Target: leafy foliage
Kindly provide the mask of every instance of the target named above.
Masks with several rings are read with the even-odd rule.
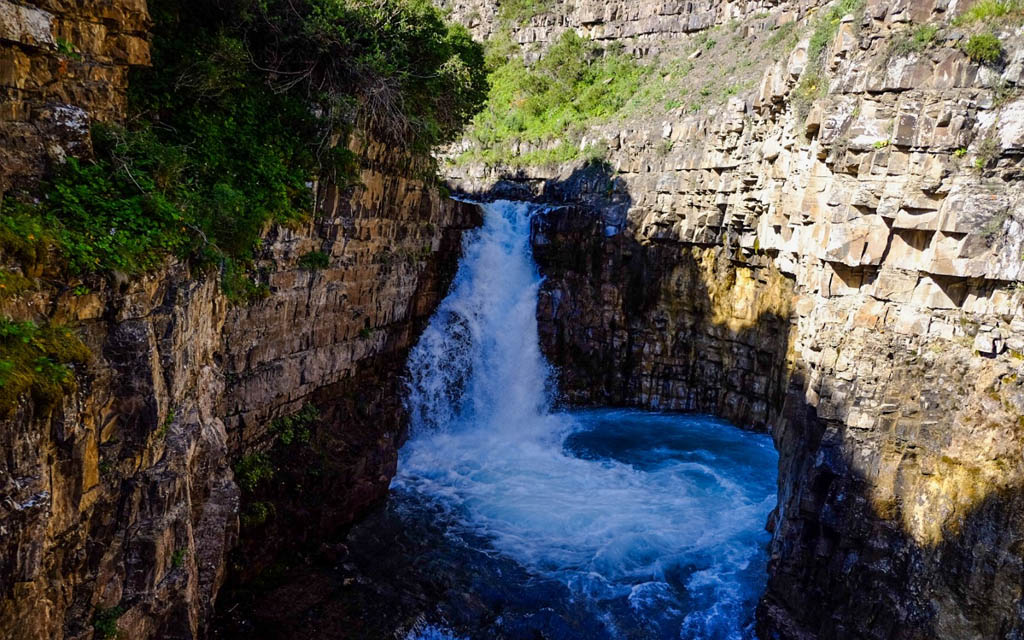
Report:
[[[118,632],[117,621],[125,612],[122,606],[117,606],[108,608],[97,608],[94,614],[93,621],[94,637],[104,640],[111,640],[118,637]]]
[[[234,467],[235,478],[239,486],[245,491],[250,493],[256,490],[260,483],[273,477],[274,473],[274,468],[268,455],[264,453],[252,453],[242,457]]]
[[[465,26],[446,23],[441,12],[427,0],[239,0],[241,15],[248,16],[249,41],[253,42],[254,55],[281,80],[274,81],[279,88],[299,91],[312,96],[332,119],[345,118],[347,109],[354,109],[357,122],[382,138],[424,148],[453,138],[477,111],[486,97],[487,87],[481,46],[474,42]]]
[[[262,298],[270,291],[247,272],[267,224],[298,224],[312,214],[312,181],[326,177],[343,187],[354,182],[359,168],[354,156],[342,143],[357,124],[388,141],[424,149],[454,136],[480,106],[487,92],[482,50],[463,27],[446,24],[440,12],[424,0],[155,0],[149,4],[155,20],[152,68],[134,71],[130,80],[130,117],[127,128],[94,127],[95,159],[69,161],[44,186],[42,197],[7,198],[0,213],[0,248],[28,263],[37,262],[53,247],[63,256],[72,275],[115,270],[131,274],[153,269],[169,255],[195,258],[198,264],[219,269],[225,293],[236,302]]]
[[[280,443],[287,446],[295,442],[302,444],[308,443],[311,436],[311,429],[320,418],[320,414],[316,407],[307,403],[300,411],[294,414],[276,419],[271,423],[271,430],[276,436]]]
[[[269,429],[271,445],[268,451],[251,453],[241,458],[234,467],[235,479],[243,491],[242,524],[248,527],[263,524],[274,511],[274,504],[265,500],[269,482],[274,478],[278,470],[278,465],[288,447],[309,444],[313,428],[320,418],[320,414],[316,407],[307,403],[296,413],[278,418],[272,421]]]
[[[264,523],[270,515],[274,506],[268,502],[260,501],[248,502],[242,511],[241,520],[243,526],[248,527],[256,526]]]
[[[25,291],[33,289],[36,286],[34,281],[16,272],[0,269],[0,299],[16,296]]]
[[[91,354],[75,333],[66,327],[58,325],[40,326],[33,322],[18,322],[0,316],[0,414],[8,414],[15,408],[18,398],[27,392],[31,392],[33,399],[43,407],[51,406],[66,392],[74,389],[75,382],[71,365],[88,362]]]
[[[997,63],[1003,57],[1003,47],[1001,42],[998,37],[990,33],[972,35],[964,45],[964,51],[972,61],[989,65]]]
[[[553,4],[553,0],[501,0],[498,4],[498,16],[500,21],[505,24],[519,25],[527,22],[533,17],[551,10]]]
[[[171,559],[171,563],[173,568],[180,568],[184,565],[184,561],[186,557],[188,552],[187,548],[181,548],[173,552]]]
[[[301,268],[311,271],[326,269],[329,265],[329,257],[324,251],[311,251],[301,256],[298,260],[298,264]]]
[[[895,55],[902,56],[912,53],[918,53],[925,50],[932,45],[935,41],[939,31],[938,27],[934,25],[923,24],[915,27],[913,31],[900,38],[894,40],[892,50]]]

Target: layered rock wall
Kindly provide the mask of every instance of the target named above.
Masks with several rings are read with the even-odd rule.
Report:
[[[448,201],[413,176],[424,169],[372,142],[358,149],[365,160],[361,186],[349,194],[321,188],[321,215],[300,228],[272,228],[257,266],[271,295],[249,306],[230,306],[216,280],[178,263],[135,281],[92,282],[92,291],[80,296],[67,289],[43,291],[4,302],[4,314],[65,322],[77,327],[96,358],[79,377],[79,390],[46,414],[27,398],[0,425],[3,447],[0,574],[0,629],[5,637],[23,639],[90,637],[96,620],[109,619],[132,638],[201,638],[239,536],[239,490],[232,469],[244,456],[265,451],[272,445],[271,422],[312,403],[322,414],[309,447],[328,462],[321,468],[323,484],[276,496],[278,513],[242,532],[254,553],[240,564],[252,573],[269,561],[282,542],[298,542],[340,529],[383,497],[394,469],[403,427],[397,385],[405,354],[455,271],[461,230],[479,222],[477,208]],[[301,269],[298,258],[315,249],[331,257],[324,270]],[[296,504],[304,504],[306,520],[288,520]]]
[[[300,227],[269,227],[252,274],[270,295],[250,305],[231,305],[222,293],[216,271],[198,271],[178,261],[134,280],[118,274],[68,283],[58,267],[45,264],[28,274],[14,257],[2,256],[7,272],[31,277],[38,287],[0,300],[0,316],[67,324],[78,332],[94,356],[76,372],[77,390],[49,409],[24,396],[14,412],[0,421],[0,636],[14,640],[68,638],[200,638],[206,634],[216,596],[228,576],[253,576],[285,547],[311,543],[343,527],[383,497],[393,472],[404,426],[398,387],[405,354],[454,273],[462,230],[478,223],[478,209],[443,199],[424,179],[433,175],[433,163],[371,141],[351,141],[362,167],[359,186],[345,191],[319,184],[314,218]],[[89,124],[124,118],[129,67],[149,63],[149,14],[144,0],[0,2],[0,191],[31,184],[65,157],[90,155]],[[311,405],[320,413],[301,444],[268,463],[274,486],[240,491],[237,473],[248,460],[267,460],[278,436],[272,424]],[[239,526],[240,512],[259,499],[263,517]],[[326,268],[310,267],[301,258],[314,252],[327,256]]]
[[[33,180],[44,172],[49,161],[60,160],[69,155],[82,156],[90,152],[89,127],[92,120],[116,120],[124,115],[128,71],[131,66],[149,64],[148,32],[150,21],[145,0],[107,0],[86,3],[63,0],[43,0],[32,2],[1,0],[0,5],[0,195],[9,188]]]
[[[1018,23],[992,24],[1005,50],[999,64],[980,66],[962,52],[973,29],[951,23],[964,6],[933,2],[867,3],[834,20],[819,61],[807,49],[825,8],[804,2],[699,13],[696,8],[646,3],[625,14],[614,2],[559,3],[512,34],[521,43],[550,42],[561,28],[625,34],[628,50],[673,52],[712,66],[725,63],[696,53],[708,41],[685,35],[693,24],[739,18],[739,25],[712,27],[707,34],[729,39],[737,80],[751,67],[760,77],[750,90],[661,116],[646,114],[592,126],[583,139],[608,145],[607,168],[585,170],[572,166],[517,169],[450,164],[455,185],[474,193],[521,194],[570,206],[551,212],[537,230],[537,255],[547,279],[538,315],[546,350],[559,369],[568,400],[702,410],[771,430],[780,453],[779,504],[773,516],[769,586],[758,613],[761,638],[1014,638],[1024,633],[1024,386],[1024,290],[1024,171],[1024,48]],[[919,49],[900,47],[922,22],[941,27],[934,42]],[[793,46],[772,50],[770,34],[795,19]],[[644,29],[627,31],[632,15],[647,16]]]

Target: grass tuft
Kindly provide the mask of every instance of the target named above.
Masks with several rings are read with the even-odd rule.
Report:
[[[965,26],[981,22],[986,23],[1011,19],[1024,19],[1024,0],[978,0],[952,22],[957,26]]]
[[[76,386],[73,365],[87,363],[91,357],[90,351],[73,331],[65,326],[53,325],[40,326],[33,322],[18,322],[0,316],[0,415],[11,415],[22,395],[29,393],[39,406],[46,408],[54,405],[67,392],[73,391]]]
[[[892,54],[899,56],[904,56],[914,53],[919,53],[926,50],[934,44],[940,31],[936,25],[924,25],[919,25],[909,32],[894,40],[892,47]]]

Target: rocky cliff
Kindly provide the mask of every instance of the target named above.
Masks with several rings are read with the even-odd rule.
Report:
[[[567,29],[622,46],[651,65],[667,58],[692,62],[672,105],[589,124],[572,143],[606,147],[604,164],[502,167],[463,161],[455,156],[479,143],[471,138],[454,151],[447,172],[467,192],[528,197],[564,204],[538,225],[535,249],[546,279],[539,315],[545,349],[558,368],[568,401],[710,411],[748,426],[770,429],[780,452],[779,503],[773,517],[769,584],[758,613],[761,638],[1016,638],[1024,634],[1024,386],[1024,290],[1024,172],[1024,53],[1019,18],[1003,22],[965,4],[925,1],[848,3],[626,3],[592,1],[548,4],[523,22],[500,27],[500,10],[491,2],[454,3],[454,14],[483,36],[506,28],[528,57],[537,57]],[[977,33],[994,33],[1001,54],[983,63],[969,43]],[[539,144],[523,141],[520,154]]]
[[[217,593],[228,575],[252,576],[283,548],[304,543],[342,528],[383,497],[394,469],[404,426],[398,390],[404,355],[453,275],[462,230],[478,223],[477,208],[443,199],[422,177],[432,175],[432,163],[375,142],[354,138],[350,147],[360,159],[359,186],[343,191],[327,183],[316,187],[316,217],[301,225],[267,227],[252,275],[269,295],[250,304],[229,304],[214,273],[172,259],[143,277],[91,276],[72,288],[46,259],[30,271],[13,256],[3,256],[5,273],[30,278],[36,286],[0,296],[0,315],[72,326],[93,356],[75,368],[76,388],[51,406],[25,394],[0,425],[0,636],[13,639],[94,638],[203,638]],[[148,62],[146,3],[119,0],[100,3],[0,3],[0,188],[31,183],[53,162],[90,153],[89,122],[123,117],[127,67]],[[302,259],[311,253],[327,258],[314,264]]]

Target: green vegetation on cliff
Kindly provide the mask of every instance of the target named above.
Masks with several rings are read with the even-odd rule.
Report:
[[[242,524],[248,527],[262,524],[275,512],[270,485],[278,472],[278,463],[294,454],[291,447],[301,447],[309,445],[314,430],[321,417],[317,407],[307,403],[296,413],[273,420],[268,431],[263,451],[254,451],[242,457],[233,467],[236,480],[242,490]]]
[[[1003,21],[1017,21],[1024,20],[1024,0],[980,0],[968,6],[970,7],[954,20],[954,24],[961,26],[982,22]]]
[[[765,14],[708,28],[654,53],[627,49],[620,43],[596,42],[568,29],[536,56],[538,43],[521,46],[512,39],[507,23],[488,41],[487,63],[492,89],[484,110],[476,116],[466,134],[467,150],[452,161],[458,164],[480,163],[511,168],[568,163],[586,163],[602,160],[608,152],[605,141],[616,137],[612,123],[645,124],[660,128],[665,114],[671,112],[674,119],[724,106],[733,96],[746,97],[757,87],[766,64],[788,54],[799,34],[794,21],[771,30],[776,22]],[[666,154],[672,150],[671,142],[653,142],[658,153]]]
[[[1001,41],[994,34],[988,33],[982,33],[971,36],[964,45],[964,51],[973,61],[985,64],[993,64],[999,61],[1003,54],[1003,47]]]
[[[865,4],[864,0],[839,0],[823,10],[813,22],[813,29],[807,46],[807,61],[799,83],[793,93],[792,102],[800,118],[806,117],[813,101],[825,95],[828,89],[828,80],[824,72],[825,54],[837,35],[844,17],[852,14],[855,19],[853,25],[857,27]]]
[[[126,125],[94,128],[95,157],[68,161],[44,185],[41,193],[5,199],[0,220],[0,244],[6,252],[34,264],[53,246],[65,260],[69,275],[115,270],[133,274],[156,267],[169,253],[220,270],[225,291],[237,301],[266,293],[245,274],[267,224],[297,224],[312,214],[312,183],[327,178],[343,186],[358,180],[358,161],[344,144],[354,127],[395,145],[421,151],[452,138],[480,107],[487,91],[482,50],[463,27],[449,24],[427,0],[234,0],[212,3],[195,0],[154,0],[149,6],[155,21],[152,68],[135,71],[130,81],[130,117]]]
[[[56,325],[40,326],[33,322],[16,322],[0,316],[0,416],[7,414],[13,409],[19,396],[26,392],[31,392],[33,398],[41,407],[47,407],[58,401],[64,392],[74,388],[75,382],[71,365],[85,363],[90,357],[90,352],[74,332],[67,327]]]
[[[486,108],[474,120],[469,135],[479,149],[471,152],[461,160],[520,165],[567,161],[577,158],[581,151],[575,141],[588,125],[608,119],[622,109],[637,92],[648,70],[619,48],[605,48],[570,31],[565,32],[535,64],[528,66],[515,52],[515,45],[500,38],[491,44],[488,59],[492,89]],[[537,150],[518,155],[514,147],[520,142],[536,146]]]
[[[498,3],[498,16],[500,21],[505,24],[522,24],[527,22],[532,18],[540,14],[550,11],[554,4],[553,0],[500,0]]]

